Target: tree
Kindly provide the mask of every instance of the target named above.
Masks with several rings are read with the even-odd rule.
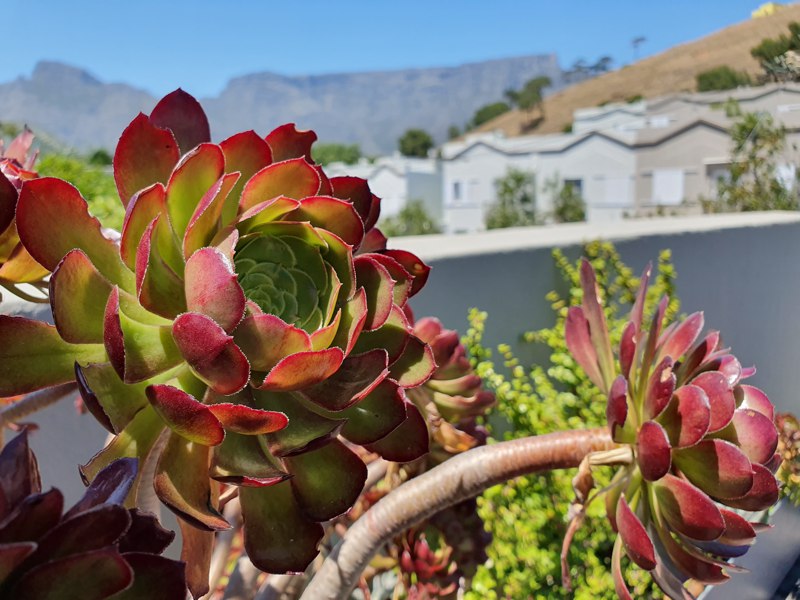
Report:
[[[495,181],[497,200],[489,209],[485,217],[485,223],[488,229],[535,225],[537,221],[536,216],[536,196],[535,177],[533,173],[513,168],[509,168],[505,176]]]
[[[395,237],[413,235],[423,235],[440,233],[441,229],[429,214],[425,208],[423,201],[416,199],[408,202],[400,211],[396,216],[389,216],[382,220],[380,227],[381,231],[386,235],[390,237]]]
[[[319,164],[324,166],[334,162],[341,162],[347,164],[356,164],[362,156],[359,144],[323,143],[317,144],[312,147],[312,158]]]
[[[413,128],[408,130],[398,139],[398,148],[402,155],[409,157],[415,157],[426,158],[430,150],[434,145],[433,139],[429,133],[421,129]]]
[[[609,71],[613,62],[613,58],[607,55],[599,58],[590,68],[593,73],[597,74],[604,73]]]
[[[800,79],[800,68],[796,65],[796,58],[790,55],[800,51],[800,23],[793,22],[788,25],[789,35],[783,34],[776,38],[764,38],[760,44],[751,49],[751,55],[760,61],[766,78],[773,81],[795,81]]]
[[[751,84],[750,76],[745,72],[737,71],[726,65],[723,65],[700,73],[696,76],[697,88],[697,92],[714,91],[719,91],[733,89],[742,86],[747,86]]]
[[[450,125],[448,129],[448,140],[453,140],[459,137],[462,133],[460,128],[456,125]]]
[[[567,181],[561,182],[560,176],[556,175],[546,181],[543,189],[551,194],[553,207],[552,214],[553,221],[557,223],[564,223],[585,221],[586,217],[586,205],[579,189],[573,182]]]
[[[485,105],[477,109],[470,122],[470,128],[476,128],[485,123],[510,110],[512,108],[507,102],[499,101]]]
[[[113,160],[111,154],[107,150],[103,148],[99,148],[93,152],[88,156],[88,163],[92,165],[101,166],[108,166],[112,164]]]
[[[543,98],[543,90],[552,84],[551,78],[545,76],[540,76],[530,80],[519,90],[508,89],[504,93],[507,99],[528,115],[528,120],[531,121],[531,113],[537,107],[540,111],[540,117],[544,119]]]
[[[790,185],[779,177],[777,171],[779,158],[786,147],[786,131],[784,127],[775,123],[771,115],[764,113],[745,113],[735,122],[730,131],[733,148],[729,180],[720,179],[718,183],[716,201],[703,201],[704,209],[710,212],[725,211],[799,210],[797,181]]]

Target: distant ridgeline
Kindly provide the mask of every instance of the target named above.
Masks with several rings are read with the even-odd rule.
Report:
[[[310,76],[285,76],[267,72],[248,75],[232,79],[219,96],[200,100],[210,117],[214,139],[221,139],[245,127],[266,132],[285,122],[296,122],[299,128],[314,129],[324,142],[358,143],[366,154],[393,153],[398,138],[409,128],[421,128],[430,132],[438,143],[445,141],[448,127],[468,120],[479,106],[502,99],[504,90],[519,88],[532,78],[542,76],[552,80],[548,93],[562,89],[567,83],[555,53],[495,60],[450,67]],[[56,62],[40,62],[29,78],[22,77],[0,85],[0,121],[26,123],[36,130],[43,130],[81,151],[103,146],[112,150],[130,114],[151,109],[157,100],[147,92],[125,84],[102,82],[84,70]],[[174,88],[184,83],[176,80]]]

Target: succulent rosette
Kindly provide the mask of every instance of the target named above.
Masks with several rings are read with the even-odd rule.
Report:
[[[38,177],[33,167],[38,153],[30,154],[34,136],[27,128],[11,141],[6,148],[0,139],[0,286],[6,287],[15,293],[20,293],[16,285],[22,283],[39,283],[49,272],[36,262],[20,243],[15,224],[15,211],[20,189],[24,181]]]
[[[161,100],[149,116],[141,114],[124,130],[114,155],[114,176],[126,213],[119,243],[107,239],[76,189],[60,179],[40,178],[24,184],[15,214],[20,237],[34,259],[51,271],[50,296],[55,326],[17,317],[0,317],[0,394],[18,394],[76,379],[87,408],[116,438],[81,470],[87,481],[120,455],[157,461],[154,487],[160,499],[182,519],[186,563],[203,564],[215,532],[229,527],[217,507],[220,484],[240,485],[246,545],[251,560],[264,571],[302,571],[316,554],[323,523],[349,509],[363,488],[367,468],[347,444],[365,445],[391,460],[415,458],[427,452],[427,429],[416,408],[406,400],[404,389],[424,384],[434,367],[432,351],[412,331],[404,311],[408,299],[424,285],[429,268],[409,252],[385,249],[385,239],[375,227],[381,205],[364,180],[346,177],[329,179],[309,157],[315,134],[284,125],[263,138],[251,131],[234,135],[219,144],[210,143],[208,122],[197,100],[179,90]],[[406,439],[383,440],[398,426],[415,433]],[[195,595],[203,589],[202,577],[190,580]],[[136,503],[138,481],[129,501]]]
[[[44,598],[81,598],[87,600],[132,600],[146,597],[155,600],[173,600],[186,597],[186,587],[183,563],[159,556],[175,537],[173,532],[163,529],[153,515],[126,508],[122,504],[136,476],[137,460],[128,458],[115,461],[101,471],[79,501],[62,515],[64,497],[57,488],[42,492],[37,462],[28,445],[27,433],[23,432],[6,445],[0,455],[0,597],[24,600]]]
[[[586,260],[581,266],[582,306],[569,308],[566,323],[566,341],[571,353],[592,380],[608,398],[607,417],[614,441],[631,448],[633,460],[616,474],[606,498],[609,518],[618,534],[613,556],[613,571],[618,596],[631,598],[621,575],[621,550],[637,565],[650,572],[656,582],[671,599],[693,597],[683,585],[689,578],[705,585],[721,584],[730,578],[727,572],[740,569],[728,561],[744,554],[754,542],[759,525],[750,522],[735,510],[760,511],[772,506],[778,499],[778,487],[774,472],[781,460],[775,453],[778,441],[773,406],[764,391],[741,382],[756,371],[742,366],[729,350],[721,347],[719,332],[712,332],[700,338],[704,323],[702,312],[665,324],[666,297],[657,305],[648,327],[644,323],[644,302],[650,271],[648,266],[619,346],[618,361],[614,356],[593,270]]]
[[[441,462],[450,456],[484,444],[486,440],[486,431],[478,422],[496,403],[495,395],[483,388],[483,380],[472,370],[466,349],[461,342],[457,331],[446,329],[436,317],[425,317],[415,323],[414,330],[416,336],[431,347],[437,365],[430,379],[423,385],[409,391],[408,395],[426,417],[429,425],[432,443],[431,460]]]

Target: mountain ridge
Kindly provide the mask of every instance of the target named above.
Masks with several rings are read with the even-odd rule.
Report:
[[[263,135],[284,122],[294,122],[302,129],[315,129],[323,142],[359,143],[366,154],[393,152],[400,135],[408,128],[417,127],[428,130],[439,141],[445,141],[448,126],[464,124],[482,104],[500,100],[505,89],[521,87],[529,78],[545,75],[552,79],[554,92],[567,84],[555,54],[540,54],[467,63],[462,65],[392,70],[301,75],[287,75],[266,71],[232,77],[218,95],[199,98],[209,117],[215,141],[242,130],[254,129]],[[150,112],[157,99],[147,91],[125,83],[103,81],[86,69],[52,60],[38,62],[30,75],[0,84],[0,121],[26,122],[34,129],[41,128],[80,150],[102,147],[112,150],[122,130],[138,112]]]

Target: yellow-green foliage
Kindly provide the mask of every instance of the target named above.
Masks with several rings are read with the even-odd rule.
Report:
[[[91,213],[98,218],[104,227],[109,227],[119,231],[122,226],[124,215],[124,209],[119,198],[112,174],[106,169],[96,164],[92,164],[74,155],[50,154],[43,156],[36,164],[36,169],[42,177],[52,176],[66,180],[77,188],[88,202]]]
[[[479,500],[479,511],[494,539],[488,551],[490,560],[478,570],[467,598],[471,600],[542,598],[573,598],[591,600],[615,597],[610,566],[614,537],[606,518],[602,498],[591,505],[586,521],[575,537],[570,553],[573,593],[561,587],[560,550],[567,523],[566,515],[574,495],[571,485],[572,471],[556,471],[523,477],[488,490]],[[524,334],[525,341],[548,346],[551,365],[523,368],[508,345],[501,345],[498,350],[504,369],[495,366],[490,351],[481,344],[487,315],[474,309],[470,315],[471,326],[464,340],[470,352],[477,372],[497,395],[499,412],[507,422],[502,425],[509,430],[502,437],[510,439],[568,429],[602,426],[606,424],[605,412],[606,400],[569,355],[564,338],[564,322],[568,306],[580,303],[581,293],[577,266],[556,249],[554,258],[567,286],[566,294],[553,291],[547,295],[557,318],[554,327]],[[621,260],[613,245],[606,243],[592,243],[584,249],[597,274],[613,344],[617,345],[640,280]],[[675,276],[668,250],[659,257],[656,281],[648,294],[646,307],[649,314],[663,293],[671,296],[668,315],[677,313],[679,303],[672,293]],[[635,598],[661,597],[645,573],[632,569],[627,578]],[[607,483],[612,470],[595,472],[598,488]],[[496,428],[490,427],[493,435],[501,437]]]

